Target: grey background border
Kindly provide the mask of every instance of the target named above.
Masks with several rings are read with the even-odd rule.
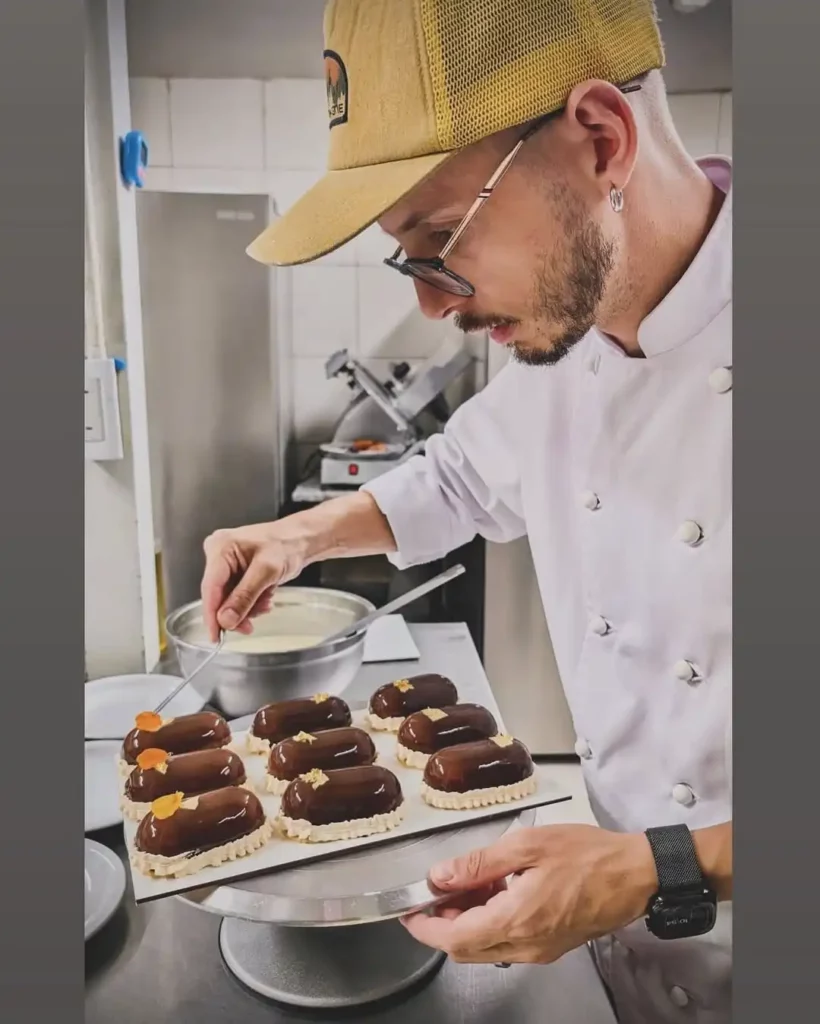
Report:
[[[820,576],[820,334],[818,327],[820,208],[818,53],[820,4],[803,0],[736,0],[733,6],[734,61],[733,146],[735,164],[734,393],[734,725],[735,785],[734,1020],[740,1024],[808,1021],[816,1016],[820,983],[817,930],[820,909],[818,825],[817,721],[820,644],[817,589]]]
[[[736,776],[735,1021],[809,1020],[817,1006],[818,844],[811,810],[817,807],[816,720],[808,704],[816,700],[820,659],[817,588],[820,571],[820,431],[817,240],[820,236],[817,72],[820,5],[805,0],[741,0],[734,5],[734,132],[736,209],[735,568],[735,744]],[[0,7],[0,205],[0,311],[3,352],[0,376],[0,462],[4,475],[0,505],[0,640],[4,657],[2,815],[4,840],[0,845],[2,952],[0,956],[0,1019],[18,1021],[40,1013],[81,1020],[83,998],[81,788],[83,462],[81,445],[83,37],[80,0],[4,0]],[[34,805],[28,784],[48,783],[54,796],[45,808]],[[27,763],[23,757],[33,731],[49,760]],[[50,613],[48,643],[41,643],[42,609]]]
[[[82,370],[83,348],[83,9],[80,0],[1,0],[0,9],[0,467],[0,637],[3,725],[0,752],[0,1020],[10,1023],[51,1019],[69,1023],[83,1019],[83,849],[82,842],[83,532]],[[41,757],[29,759],[33,738]]]

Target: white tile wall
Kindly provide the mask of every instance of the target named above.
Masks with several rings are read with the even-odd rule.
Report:
[[[177,79],[170,81],[171,134],[175,166],[194,168],[262,169],[264,165],[264,146],[263,83],[259,81]]]
[[[265,163],[268,168],[306,170],[325,167],[327,160],[328,130],[326,91],[324,81],[303,79],[279,79],[265,84]]]
[[[358,271],[359,335],[359,352],[363,357],[417,354],[423,356],[430,354],[429,332],[423,322],[420,329],[419,313],[412,281],[385,266],[377,267],[362,267]]]
[[[167,80],[161,79],[136,78],[130,81],[130,94],[132,113],[132,125],[134,129],[142,132],[149,147],[149,166],[168,168],[173,165],[173,157],[171,135],[169,84]]]
[[[336,423],[350,402],[351,394],[345,383],[338,379],[326,380],[324,366],[325,359],[319,358],[296,357],[292,358],[291,365],[293,423],[293,434],[295,442],[303,444],[318,443],[328,440]]]
[[[213,194],[264,195],[269,194],[269,184],[266,172],[261,169],[253,170],[213,167],[158,167],[149,165],[145,175],[145,188],[154,191]]]
[[[688,152],[696,158],[715,154],[718,149],[718,129],[721,93],[705,93],[699,94],[673,95],[669,97],[669,107],[678,132]]]
[[[319,263],[291,268],[291,351],[295,357],[316,356],[328,356],[339,349],[346,348],[353,354],[357,349],[357,272],[355,267],[324,265]]]
[[[385,258],[391,256],[396,247],[395,241],[382,230],[378,224],[373,224],[358,236],[356,240],[357,262],[364,266],[382,266]]]

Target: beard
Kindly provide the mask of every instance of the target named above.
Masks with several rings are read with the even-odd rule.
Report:
[[[566,185],[554,185],[559,220],[564,228],[564,246],[552,248],[541,254],[535,278],[534,296],[529,321],[546,327],[551,337],[542,345],[513,341],[506,346],[515,361],[528,366],[552,366],[560,362],[593,327],[614,265],[615,245],[605,237],[599,225],[590,217],[577,195]],[[504,316],[480,317],[465,313],[456,316],[455,321],[458,328],[464,331],[474,331],[502,325],[516,325],[519,320]]]

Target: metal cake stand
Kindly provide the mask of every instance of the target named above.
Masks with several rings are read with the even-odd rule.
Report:
[[[430,908],[447,898],[428,883],[427,874],[432,865],[494,842],[513,827],[533,825],[536,811],[530,809],[460,828],[383,845],[263,875],[243,878],[227,884],[189,891],[175,897],[223,917],[218,941],[226,967],[247,987],[266,998],[294,1006],[317,1009],[335,1009],[358,1006],[388,998],[431,979],[446,957],[416,942],[396,919],[406,913]]]

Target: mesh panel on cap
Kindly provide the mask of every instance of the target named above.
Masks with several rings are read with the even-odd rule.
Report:
[[[663,66],[663,53],[656,24],[654,0],[420,0],[420,10],[429,60],[439,142],[444,151],[466,146],[498,130],[525,122],[563,106],[571,89],[584,79],[597,78],[621,85],[649,70]]]

